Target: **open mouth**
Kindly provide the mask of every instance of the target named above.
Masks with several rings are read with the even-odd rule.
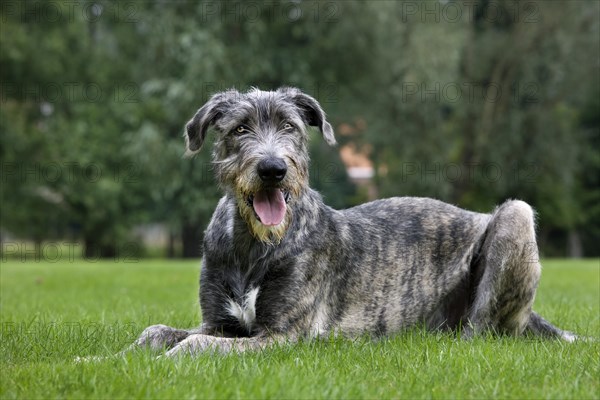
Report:
[[[280,224],[284,219],[288,203],[290,199],[290,193],[289,191],[277,188],[265,188],[267,189],[262,189],[253,194],[249,195],[246,199],[246,204],[254,210],[256,218],[264,225],[269,226],[275,226]]]

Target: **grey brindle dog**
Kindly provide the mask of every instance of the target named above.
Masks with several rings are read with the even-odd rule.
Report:
[[[345,210],[335,210],[325,205],[320,195],[308,186],[309,162],[306,125],[317,127],[329,145],[336,144],[333,131],[316,99],[294,88],[282,88],[276,91],[252,90],[244,94],[231,90],[216,94],[198,111],[186,127],[187,151],[192,154],[200,151],[208,130],[212,126],[217,135],[212,158],[217,180],[224,192],[205,234],[200,284],[200,299],[203,323],[198,329],[186,330],[157,325],[147,328],[134,345],[167,350],[166,356],[214,350],[223,352],[261,349],[273,343],[337,333],[349,336],[365,334],[386,335],[419,325],[432,329],[452,329],[467,338],[484,331],[514,335],[526,333],[575,340],[574,334],[556,328],[531,310],[541,272],[535,234],[534,211],[523,201],[507,201],[489,214],[474,213],[430,198],[403,197],[378,200]]]

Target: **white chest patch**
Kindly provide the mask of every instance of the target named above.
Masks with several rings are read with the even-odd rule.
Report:
[[[256,318],[256,311],[255,306],[257,297],[259,292],[259,288],[254,288],[246,292],[241,305],[231,299],[230,298],[227,308],[228,313],[239,320],[240,324],[245,327],[249,332],[251,330]]]

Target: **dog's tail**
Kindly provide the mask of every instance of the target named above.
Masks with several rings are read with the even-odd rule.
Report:
[[[538,314],[534,312],[532,312],[525,330],[525,333],[551,338],[559,338],[568,342],[573,342],[581,339],[576,335],[570,332],[561,330],[547,321]]]

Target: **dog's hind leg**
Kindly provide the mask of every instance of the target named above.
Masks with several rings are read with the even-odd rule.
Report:
[[[474,295],[474,299],[468,314],[468,324],[463,329],[463,336],[468,337],[475,333],[485,330],[492,330],[496,332],[517,335],[522,333],[528,325],[532,314],[532,306],[541,272],[535,235],[534,214],[530,206],[523,201],[508,201],[499,207],[493,214],[486,231],[486,235],[475,267],[479,278]]]

